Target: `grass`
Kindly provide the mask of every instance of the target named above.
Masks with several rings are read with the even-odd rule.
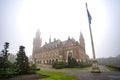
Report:
[[[113,71],[119,71],[119,70],[113,67],[105,65],[107,66],[105,66],[108,70]]]
[[[68,76],[63,73],[64,72],[60,72],[48,71],[37,71],[37,74],[40,74],[44,75],[49,76],[49,77],[41,79],[42,80],[76,80],[76,77],[74,76]]]
[[[85,67],[83,68],[62,68],[65,70],[90,70],[91,67]]]

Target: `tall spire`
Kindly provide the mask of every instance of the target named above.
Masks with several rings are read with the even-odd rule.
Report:
[[[42,41],[39,29],[38,29],[36,33],[36,35],[34,39],[33,40],[33,54],[38,52],[41,46],[42,42]]]
[[[49,43],[51,43],[51,34],[49,38]]]
[[[82,32],[80,32],[80,36],[79,41],[81,47],[85,49],[85,43],[84,38]]]
[[[36,45],[38,45],[38,47],[41,47],[42,42],[40,30],[38,29],[36,33],[36,42],[37,40]]]
[[[40,30],[38,29],[36,33],[36,38],[40,38]]]

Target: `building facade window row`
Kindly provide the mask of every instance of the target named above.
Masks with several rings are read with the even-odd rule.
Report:
[[[60,55],[57,53],[43,53],[45,54],[40,54],[39,57],[42,58],[47,58],[54,57],[58,57]]]
[[[35,62],[38,64],[51,64],[56,61],[59,61],[59,59],[52,59],[48,60],[39,60]]]

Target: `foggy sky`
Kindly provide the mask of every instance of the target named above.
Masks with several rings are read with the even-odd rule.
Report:
[[[95,48],[96,56],[98,57],[102,57],[117,56],[119,53],[120,55],[120,40],[119,42],[120,36],[120,0],[92,0],[88,0],[88,7],[90,11],[92,18],[93,27],[92,28],[93,32],[93,36]],[[23,45],[26,47],[26,51],[27,55],[31,55],[32,53],[32,49],[33,39],[35,35],[35,30],[36,32],[38,28],[34,29],[34,32],[30,32],[29,27],[30,26],[27,26],[28,30],[26,30],[26,35],[25,32],[21,34],[22,28],[17,26],[20,24],[17,22],[17,18],[19,13],[24,1],[22,0],[0,0],[0,50],[4,49],[3,48],[4,42],[9,42],[10,44],[9,52],[16,54],[19,49],[20,44],[21,45]],[[71,32],[64,31],[58,32],[60,31],[56,29],[60,29],[59,25],[56,25],[56,28],[55,27],[56,32],[61,33],[61,36],[59,33],[57,38],[60,38],[61,40],[65,40],[68,38],[65,36],[62,37],[62,35],[67,34],[67,36],[71,35],[73,36],[70,36],[78,40],[79,39],[80,27],[79,30],[75,29],[77,31],[69,31]],[[86,40],[86,51],[89,56],[92,57],[92,54],[90,42],[89,32],[86,32],[83,30],[84,33],[87,33],[85,38]],[[48,36],[43,36],[43,43],[42,43],[43,45],[45,41],[48,41],[49,36],[49,35],[53,33],[53,38],[58,34],[56,34],[51,30],[51,31],[47,33],[47,31],[45,32],[40,29],[41,33],[41,35],[47,34]],[[101,16],[102,13],[100,12],[99,7],[96,7],[95,8],[94,3],[93,1],[99,2],[103,5],[99,5],[102,7],[104,7],[104,8],[106,15],[105,17]],[[92,11],[95,9],[97,10],[99,14],[94,14],[96,13]],[[77,37],[78,35],[77,39],[74,34],[72,35],[72,33],[77,33]],[[101,22],[99,19],[97,22],[98,17],[101,17]],[[75,20],[73,20],[77,23],[79,23],[79,21]],[[31,34],[31,37],[28,37],[29,34]],[[42,24],[37,26],[41,26],[42,28]],[[53,2],[56,4],[59,4],[55,2]],[[74,29],[75,28],[73,26],[72,29]],[[71,0],[69,1],[73,1],[75,0]],[[48,27],[50,26],[46,26],[46,28]],[[62,23],[57,22],[60,24]],[[97,33],[98,31],[99,33],[99,34]],[[80,2],[79,0],[77,1]],[[94,6],[94,7],[90,7],[93,6]],[[59,11],[60,7],[58,10]],[[71,16],[72,17],[75,15]],[[62,3],[64,3],[63,1]],[[73,8],[72,10],[74,10]],[[69,19],[71,19],[70,17]],[[71,24],[70,22],[69,24]],[[88,24],[87,22],[86,24]],[[68,3],[69,5],[69,2]],[[66,5],[67,7],[67,4]],[[96,15],[98,16],[95,16]],[[79,16],[78,17],[79,19]],[[64,18],[63,19],[64,21]],[[47,23],[47,20],[46,21]],[[36,27],[36,24],[35,25]],[[103,36],[100,36],[101,35]]]

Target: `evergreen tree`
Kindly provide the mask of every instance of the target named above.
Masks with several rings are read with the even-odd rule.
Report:
[[[74,58],[70,56],[68,56],[68,67],[72,68],[73,67],[77,67],[78,65],[78,63],[75,58]]]
[[[73,66],[73,67],[77,67],[78,65],[78,63],[75,58],[72,58]]]
[[[9,53],[8,52],[9,44],[10,43],[6,42],[5,41],[4,48],[2,51],[1,57],[0,60],[1,58],[0,63],[0,69],[6,71],[8,67],[8,59]]]
[[[19,48],[19,52],[18,50],[16,61],[18,62],[16,62],[16,66],[18,74],[25,74],[29,73],[30,69],[29,65],[28,58],[25,53],[25,47],[24,46],[20,46]]]
[[[10,43],[6,42],[5,41],[4,48],[1,53],[0,56],[1,54],[0,59],[0,77],[6,77],[8,75],[9,71],[9,63],[8,59],[9,53],[8,52],[9,44]]]

